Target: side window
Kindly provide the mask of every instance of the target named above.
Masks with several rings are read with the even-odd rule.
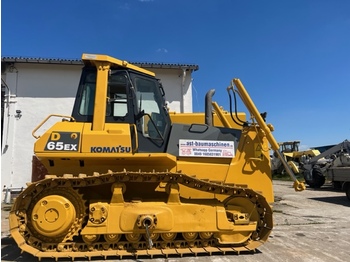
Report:
[[[88,74],[85,80],[84,86],[82,92],[82,97],[79,109],[79,114],[82,115],[92,115],[93,113],[94,103],[96,84],[96,75],[94,74]]]
[[[128,114],[127,98],[127,94],[126,90],[127,84],[125,73],[116,72],[110,75],[108,81],[108,85],[106,97],[107,97],[106,113],[106,117],[124,117]],[[81,95],[81,99],[79,109],[79,114],[85,116],[92,116],[93,114],[95,97],[96,83],[96,73],[91,73],[86,76],[84,81]]]

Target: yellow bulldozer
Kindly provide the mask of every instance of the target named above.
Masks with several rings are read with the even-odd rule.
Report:
[[[9,216],[11,234],[21,250],[39,258],[70,258],[85,257],[90,259],[95,257],[162,256],[205,253],[204,254],[253,251],[267,240],[273,226],[271,204],[274,200],[269,152],[271,148],[278,153],[278,145],[271,133],[273,126],[265,123],[265,115],[259,113],[239,79],[233,79],[227,90],[229,94],[239,95],[250,113],[250,117],[247,121],[244,113],[228,112],[211,100],[214,91],[210,90],[207,95],[205,113],[189,114],[170,113],[166,107],[162,85],[152,72],[107,55],[83,54],[84,67],[71,116],[49,115],[32,133],[35,138],[34,153],[49,172],[44,179],[28,184],[27,188],[17,197]],[[60,117],[59,121],[42,134],[38,133],[43,124],[53,117]],[[297,180],[288,165],[284,163],[294,181],[295,190],[302,190],[306,187]]]

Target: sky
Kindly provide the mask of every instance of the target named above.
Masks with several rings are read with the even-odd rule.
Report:
[[[301,140],[301,148],[337,144],[350,138],[349,104],[350,92],[350,0],[219,0],[69,0],[51,1],[1,0],[1,56],[44,58],[79,59],[83,53],[96,53],[109,55],[124,60],[138,62],[163,63],[196,64],[200,70],[193,72],[193,112],[204,112],[204,98],[207,91],[214,88],[216,92],[212,99],[229,111],[229,101],[226,89],[233,78],[240,78],[259,111],[268,113],[266,121],[275,127],[273,134],[277,141]],[[241,103],[237,110],[247,112]]]

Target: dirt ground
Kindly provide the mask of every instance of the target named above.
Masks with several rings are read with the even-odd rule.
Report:
[[[259,248],[256,253],[252,254],[234,255],[192,256],[149,259],[145,258],[126,259],[125,261],[165,261],[169,262],[186,261],[196,261],[218,262],[241,261],[262,262],[270,261],[301,262],[322,261],[326,262],[335,261],[350,261],[350,202],[346,197],[344,192],[333,190],[330,184],[327,184],[320,189],[308,189],[302,192],[295,192],[292,186],[292,182],[284,181],[274,181],[275,201],[273,208],[274,210],[274,228],[269,238],[269,241]],[[12,239],[9,235],[8,224],[8,206],[3,205],[1,213],[2,217],[1,230],[1,261],[39,261],[27,253],[22,254]],[[93,261],[106,261],[106,260],[94,258]],[[73,261],[87,261],[87,259],[76,259]],[[120,259],[111,257],[109,260],[114,261]],[[44,259],[41,261],[53,261],[55,260]],[[58,261],[66,261],[62,259]]]

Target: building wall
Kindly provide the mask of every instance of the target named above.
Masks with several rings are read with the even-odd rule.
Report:
[[[15,63],[13,68],[7,68],[2,77],[8,87],[7,96],[4,102],[4,116],[2,140],[1,175],[1,186],[13,189],[19,189],[26,186],[26,182],[31,182],[33,146],[36,139],[32,136],[32,132],[48,115],[53,114],[66,115],[70,117],[74,102],[74,99],[79,82],[82,65],[63,65],[47,64]],[[182,69],[151,69],[162,81],[169,107],[171,111],[182,112],[192,112],[192,77],[190,72],[186,72],[185,79]],[[43,134],[54,122],[61,121],[61,117],[53,117],[35,133],[38,135]]]
[[[160,78],[164,88],[168,104],[171,111],[188,113],[193,111],[192,106],[192,76],[188,71],[184,74],[183,70],[178,69],[176,70],[150,70],[156,73],[156,77]],[[181,101],[184,101],[182,106]]]

